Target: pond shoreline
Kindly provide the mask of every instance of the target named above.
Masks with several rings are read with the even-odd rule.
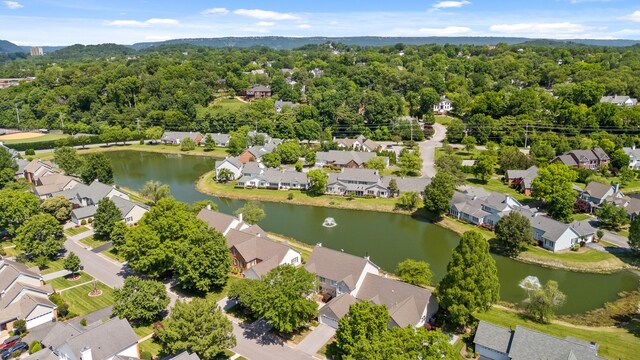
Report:
[[[209,171],[199,177],[195,184],[196,190],[202,193],[229,199],[252,200],[298,205],[315,206],[351,210],[393,213],[407,215],[417,219],[427,221],[460,235],[469,230],[478,230],[489,240],[494,234],[490,232],[467,224],[459,223],[452,219],[445,217],[436,221],[420,212],[413,212],[396,209],[392,200],[384,199],[372,199],[380,201],[376,203],[364,203],[360,200],[371,200],[358,198],[348,201],[343,197],[325,195],[318,197],[311,197],[298,191],[258,190],[239,189],[227,184],[219,184],[212,180],[214,171]],[[583,266],[569,265],[556,258],[542,259],[535,259],[524,256],[512,257],[511,259],[521,262],[551,269],[583,273],[604,274],[611,274],[621,271],[633,269],[638,270],[638,268],[624,263],[614,266],[600,262],[585,262]],[[294,194],[292,199],[288,199],[285,194]],[[505,256],[499,253],[493,252],[498,255]],[[268,191],[274,194],[263,193]]]

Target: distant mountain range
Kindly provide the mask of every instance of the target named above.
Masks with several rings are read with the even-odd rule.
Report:
[[[463,45],[490,45],[499,43],[547,46],[557,46],[582,45],[620,47],[638,45],[640,41],[634,40],[607,40],[585,39],[557,40],[523,38],[511,37],[376,37],[372,36],[354,37],[289,37],[266,36],[262,37],[235,37],[176,39],[157,42],[144,42],[121,46],[137,50],[147,49],[153,47],[165,45],[188,44],[197,46],[216,47],[228,47],[241,48],[259,46],[264,46],[276,49],[292,49],[312,44],[339,43],[347,45],[368,46],[389,46],[401,43],[408,45],[442,44]],[[0,53],[28,52],[30,47],[26,46],[19,46],[5,40],[0,40]],[[50,53],[69,47],[65,46],[43,46],[44,53]],[[88,45],[85,49],[91,49],[97,46],[101,47],[103,45]],[[77,48],[83,45],[72,45]],[[113,48],[114,44],[107,44]],[[121,48],[119,52],[123,52]]]

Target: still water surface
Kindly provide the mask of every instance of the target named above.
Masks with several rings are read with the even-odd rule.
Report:
[[[325,246],[362,256],[369,255],[374,262],[385,270],[393,271],[397,263],[408,257],[429,262],[434,273],[434,280],[439,281],[445,273],[453,248],[459,243],[459,237],[456,233],[424,221],[416,220],[406,215],[305,206],[264,202],[264,206],[267,216],[259,225],[268,231],[287,235],[309,244],[321,243]],[[132,189],[141,189],[147,180],[155,180],[170,185],[173,196],[178,200],[190,203],[207,198],[213,198],[221,212],[232,213],[243,205],[245,201],[211,197],[195,190],[195,179],[213,168],[215,159],[205,157],[122,151],[106,153],[113,163],[116,183]],[[638,277],[629,271],[608,275],[579,273],[548,269],[515,261],[505,257],[494,255],[497,264],[501,286],[501,299],[512,302],[520,302],[525,295],[516,284],[528,275],[537,276],[543,283],[551,279],[558,281],[561,290],[567,295],[567,303],[559,312],[566,313],[582,312],[599,307],[604,303],[615,299],[620,291],[632,290],[638,287]],[[321,226],[326,217],[333,217],[338,225],[332,229]]]

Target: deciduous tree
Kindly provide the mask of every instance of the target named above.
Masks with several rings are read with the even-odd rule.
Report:
[[[195,291],[206,292],[216,288],[220,288],[226,284],[231,263],[231,259],[229,255],[229,250],[224,236],[216,230],[207,228],[197,232],[191,233],[187,236],[187,240],[179,247],[175,261],[175,275],[178,283],[182,288]]]
[[[108,238],[113,230],[116,223],[121,220],[123,215],[112,200],[106,197],[99,201],[94,218],[94,230],[96,235],[103,238]]]
[[[472,322],[473,313],[488,311],[492,304],[498,302],[500,285],[498,281],[496,262],[490,255],[488,243],[478,231],[472,230],[464,233],[459,244],[453,251],[452,258],[447,267],[447,273],[438,286],[438,297],[440,304],[448,313],[453,324],[465,326]]]
[[[125,244],[126,235],[128,228],[124,221],[117,221],[114,225],[109,237],[116,251]]]
[[[113,295],[114,299],[113,312],[118,317],[126,319],[132,322],[140,322],[147,323],[159,318],[160,314],[165,310],[170,301],[164,284],[158,281],[152,280],[144,280],[136,276],[130,276],[125,278],[123,286],[114,290]]]
[[[40,209],[40,203],[37,197],[31,192],[27,192],[20,190],[2,189],[4,190],[0,190],[0,229],[5,229],[8,233],[11,236],[15,235],[15,231],[19,227],[30,217],[39,213]]]
[[[627,213],[625,208],[617,206],[609,202],[605,202],[596,212],[599,222],[604,226],[608,228],[614,229],[618,229],[619,227],[628,223]]]
[[[70,272],[73,277],[80,269],[81,265],[81,261],[79,257],[73,252],[70,252],[68,256],[64,259],[63,265],[64,269]]]
[[[396,271],[401,280],[410,284],[415,285],[423,286],[430,285],[433,275],[430,268],[429,264],[427,262],[410,259],[406,259],[398,264]]]
[[[55,149],[54,152],[54,162],[67,174],[73,175],[74,174],[79,174],[82,169],[83,165],[83,160],[78,154],[76,149],[68,146],[63,146]]]
[[[367,301],[361,301],[351,305],[347,314],[339,320],[339,327],[335,334],[336,342],[336,347],[340,355],[344,357],[354,356],[362,343],[378,340],[387,329],[390,317],[386,308],[384,305],[377,305]]]
[[[238,215],[242,214],[243,220],[249,224],[256,224],[262,220],[266,215],[266,214],[263,208],[258,202],[252,201],[247,201],[244,206],[234,212]]]
[[[69,219],[72,208],[72,205],[70,201],[65,195],[59,195],[54,197],[48,198],[43,201],[41,205],[41,210],[55,217],[58,221],[63,222]]]
[[[629,246],[636,254],[640,252],[640,218],[635,218],[631,223],[629,230],[628,242]]]
[[[374,169],[380,171],[384,170],[386,167],[386,162],[384,158],[382,157],[376,156],[365,162],[365,168],[370,169]]]
[[[315,169],[310,171],[309,171],[307,175],[309,180],[309,187],[308,192],[312,195],[317,196],[324,195],[328,181],[328,176],[323,170],[319,169]]]
[[[170,187],[166,184],[162,184],[157,181],[151,180],[146,182],[143,188],[141,189],[140,194],[148,200],[151,205],[154,205],[160,200],[171,196]]]
[[[270,168],[278,168],[281,164],[281,160],[280,155],[276,152],[271,152],[273,153],[268,153],[263,155],[261,159],[262,163],[267,167]]]
[[[474,175],[482,181],[486,181],[486,179],[491,177],[494,174],[495,170],[496,161],[495,157],[484,152],[478,156],[476,160],[475,164],[473,168]]]
[[[206,299],[194,298],[190,303],[178,301],[172,309],[168,318],[162,322],[162,326],[157,331],[157,337],[162,346],[164,352],[170,354],[177,354],[183,351],[195,352],[201,360],[213,360],[226,349],[234,347],[236,343],[232,324],[219,308],[215,301]]]
[[[533,234],[530,220],[526,217],[515,211],[511,211],[505,216],[500,219],[496,225],[495,234],[496,232],[496,241],[499,247],[500,246],[504,253],[510,256],[516,256],[522,251],[526,250],[527,244],[531,244],[533,241]]]
[[[299,145],[297,141],[290,141],[279,144],[276,151],[279,155],[283,164],[295,164],[302,155],[302,152]]]
[[[404,151],[406,152],[401,153],[398,160],[398,164],[400,167],[400,173],[404,176],[408,175],[411,176],[419,176],[422,165],[422,161],[419,155],[408,151]]]
[[[449,202],[453,196],[455,188],[455,181],[450,174],[442,172],[438,172],[432,179],[430,184],[425,187],[424,194],[424,205],[427,210],[433,213],[436,217],[440,217],[449,210]]]
[[[535,198],[546,202],[549,214],[554,218],[561,221],[568,222],[571,220],[576,197],[575,191],[573,189],[573,183],[577,177],[577,173],[572,169],[561,163],[553,163],[546,167],[540,169],[538,177],[534,179],[532,186],[534,190],[533,194]]]
[[[94,153],[86,155],[84,165],[82,168],[80,176],[82,180],[85,184],[90,184],[94,181],[97,180],[103,183],[109,184],[113,184],[113,169],[110,160],[102,153]]]
[[[559,290],[557,281],[549,280],[545,286],[532,289],[527,289],[528,294],[528,298],[524,300],[527,313],[537,321],[541,323],[548,323],[553,317],[557,308],[563,305],[566,299],[565,294]]]
[[[159,141],[163,134],[163,130],[162,127],[158,126],[152,126],[154,127],[147,128],[145,131],[145,138],[155,142]]]
[[[17,229],[14,241],[18,249],[33,255],[46,257],[50,258],[57,254],[58,250],[62,248],[64,240],[63,228],[55,218],[48,214],[37,214],[28,219]]]

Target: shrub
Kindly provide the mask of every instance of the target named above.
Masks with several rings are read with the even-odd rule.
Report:
[[[90,224],[93,222],[93,218],[89,218],[88,221],[89,225]]]
[[[86,318],[82,318],[80,321],[80,325],[87,327],[85,326],[87,326],[87,322]]]
[[[84,219],[82,220],[81,220],[80,224],[82,225],[86,225],[87,223],[88,222]]]
[[[141,138],[139,141],[140,146],[141,145],[144,145],[144,139]]]
[[[26,330],[26,321],[24,320],[16,320],[14,323],[14,333],[19,334],[21,334],[25,332]]]
[[[39,341],[35,340],[31,342],[31,343],[29,346],[29,354],[33,354],[41,350],[42,348],[42,347]]]
[[[287,199],[289,200],[293,200],[294,196],[293,193],[288,193]]]
[[[140,356],[141,360],[151,360],[153,357],[151,353],[147,351],[143,351]]]
[[[29,155],[31,156],[35,155],[35,150],[31,148],[26,150],[25,151],[25,155]]]
[[[576,244],[571,245],[571,251],[578,251],[580,248],[581,247],[580,244],[576,243]]]

